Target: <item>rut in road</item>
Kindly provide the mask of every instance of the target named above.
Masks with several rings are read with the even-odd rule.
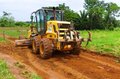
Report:
[[[98,79],[120,79],[120,64],[114,62],[114,58],[110,58],[106,56],[102,56],[95,54],[94,54],[90,52],[81,50],[81,53],[78,55],[68,54],[56,52],[55,53],[52,58],[45,60],[39,58],[39,54],[37,55],[31,53],[30,49],[26,48],[17,48],[13,47],[13,44],[12,44],[4,46],[0,45],[0,51],[4,51],[5,53],[9,54],[16,59],[32,67],[38,74],[43,76],[46,79],[65,79]],[[1,50],[5,48],[11,48],[7,50]]]

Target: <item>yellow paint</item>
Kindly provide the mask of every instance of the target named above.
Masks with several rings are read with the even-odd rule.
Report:
[[[59,40],[63,40],[63,37],[60,37],[59,34],[61,35],[64,35],[64,32],[65,30],[69,30],[66,28],[59,28],[59,25],[62,24],[70,24],[70,22],[60,21],[48,21],[47,24],[46,29],[46,33],[45,34],[41,36],[42,35],[39,35],[40,37],[45,38],[54,39],[52,40],[58,39],[58,41],[54,43],[55,45],[54,46],[58,49],[56,50],[61,50],[61,44],[60,46],[61,42],[60,44]],[[36,28],[32,33],[30,29],[28,32],[28,38],[30,38],[30,37],[33,32],[37,33],[36,30]],[[71,49],[71,46],[69,45],[65,45],[64,49],[66,50]],[[59,33],[59,30],[64,31],[62,32]]]
[[[65,45],[64,48],[64,50],[68,50],[72,49],[72,46],[70,45]]]
[[[34,33],[36,34],[37,32],[35,28],[33,28],[33,33],[30,28],[28,31],[28,36],[26,37],[30,38],[31,34]]]
[[[51,38],[51,39],[58,39],[58,40],[63,40],[63,37],[60,37],[58,34],[61,34],[64,35],[64,32],[59,33],[59,30],[62,30],[65,31],[65,30],[69,30],[64,28],[59,28],[59,24],[70,24],[70,22],[66,22],[66,21],[49,21],[47,22],[47,31],[46,31],[46,36],[47,38]],[[56,43],[56,45],[54,45],[58,50],[61,50],[61,46],[59,41]],[[54,31],[54,28],[56,29],[56,32]],[[67,49],[71,48],[68,46]],[[57,34],[58,33],[58,34]]]
[[[28,36],[27,36],[29,39],[32,33],[31,30],[28,30]]]

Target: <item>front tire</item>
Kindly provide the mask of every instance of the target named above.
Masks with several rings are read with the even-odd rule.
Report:
[[[46,59],[50,58],[52,55],[53,50],[52,41],[48,40],[50,39],[44,38],[42,40],[41,38],[40,47],[39,45],[39,50],[41,58]]]
[[[32,42],[32,53],[36,54],[39,53],[39,41],[36,39],[35,38]]]

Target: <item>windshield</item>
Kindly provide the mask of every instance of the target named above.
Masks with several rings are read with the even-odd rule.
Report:
[[[47,21],[51,20],[55,20],[54,19],[53,11],[52,10],[48,10],[46,14],[47,20]],[[60,11],[56,11],[56,19],[57,21],[61,21],[62,19],[61,14],[63,13]]]

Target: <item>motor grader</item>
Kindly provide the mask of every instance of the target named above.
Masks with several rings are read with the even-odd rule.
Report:
[[[28,32],[28,38],[26,39],[15,40],[16,46],[27,46],[32,47],[32,52],[36,54],[39,53],[41,58],[45,58],[43,59],[50,58],[52,55],[53,51],[57,51],[56,50],[64,52],[78,53],[80,49],[82,42],[86,41],[88,45],[89,40],[90,42],[91,40],[91,35],[89,31],[88,34],[89,35],[87,39],[85,39],[81,37],[79,32],[75,31],[74,28],[73,24],[71,22],[63,21],[63,13],[65,13],[61,10],[56,10],[54,6],[53,9],[43,8],[33,12],[31,15],[31,23],[30,30]]]

